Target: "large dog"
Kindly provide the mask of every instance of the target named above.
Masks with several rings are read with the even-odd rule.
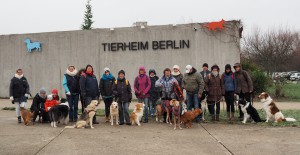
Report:
[[[57,125],[56,124],[60,121],[61,123],[62,121],[64,125],[66,125],[68,121],[67,118],[69,111],[69,106],[67,101],[65,100],[67,99],[61,99],[61,103],[52,107],[48,112],[51,124],[51,127],[55,127],[56,129]]]
[[[239,100],[239,104],[241,107],[241,109],[244,114],[244,118],[242,122],[242,123],[246,124],[247,121],[250,117],[254,120],[252,121],[258,122],[262,122],[262,121],[257,111],[251,104],[251,103],[244,100]]]
[[[203,100],[201,100],[201,106],[202,116],[202,120],[205,121],[205,115],[207,107],[207,94]]]
[[[188,111],[183,114],[181,118],[182,122],[184,123],[184,127],[187,128],[191,128],[192,124],[192,122],[197,116],[201,114],[201,109],[198,108],[192,111]],[[185,125],[188,123],[188,126]]]
[[[176,130],[178,124],[178,128],[181,129],[183,128],[180,127],[181,121],[181,107],[179,101],[175,100],[172,100],[171,105],[173,106],[172,109],[173,118],[174,126],[174,130]]]
[[[288,121],[292,121],[290,122],[297,121],[293,118],[285,118],[282,113],[276,105],[272,98],[270,97],[268,93],[264,92],[257,97],[261,100],[261,102],[264,110],[266,114],[266,121],[267,123],[270,119],[277,123],[277,122]]]
[[[21,111],[21,117],[23,118],[24,122],[24,123],[26,126],[30,125],[31,122],[33,126],[34,125],[33,118],[34,113],[27,111],[24,107],[20,107]]]
[[[96,100],[92,100],[90,104],[85,108],[83,113],[82,113],[74,126],[67,126],[64,128],[85,128],[89,123],[92,129],[94,128],[93,125],[93,118],[96,113],[96,109],[99,104],[100,103]]]
[[[111,106],[110,107],[110,119],[111,125],[115,124],[113,123],[114,117],[116,121],[116,125],[119,125],[118,118],[119,118],[118,103],[116,102],[112,102]]]
[[[142,118],[143,114],[144,104],[142,103],[137,103],[135,106],[134,111],[131,113],[130,118],[131,125],[134,125],[135,123],[139,126],[141,126],[140,122]]]
[[[171,101],[165,100],[164,100],[160,103],[162,104],[157,104],[156,109],[156,119],[157,123],[159,121],[161,121],[161,117],[165,112],[166,114],[166,123],[168,123],[172,124],[171,122],[170,115],[171,111],[172,113],[171,103],[172,105],[172,99]]]

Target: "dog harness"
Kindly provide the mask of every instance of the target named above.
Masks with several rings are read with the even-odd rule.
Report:
[[[179,107],[176,111],[175,107],[172,107],[172,112],[176,118],[178,118],[180,114],[181,109],[179,105]]]
[[[171,106],[170,105],[170,101],[168,100],[163,100],[162,103],[162,110],[163,112],[167,112],[167,108],[168,109],[170,113],[172,110]]]

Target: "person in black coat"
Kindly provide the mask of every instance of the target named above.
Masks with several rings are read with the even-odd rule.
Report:
[[[101,79],[100,80],[99,88],[101,96],[104,101],[105,105],[105,122],[109,122],[110,110],[111,103],[113,102],[113,97],[112,88],[114,81],[115,83],[115,78],[110,71],[110,69],[109,68],[105,68]]]
[[[18,123],[21,123],[21,120],[20,107],[26,107],[27,98],[30,96],[30,88],[27,79],[24,77],[22,69],[18,69],[16,72],[15,76],[11,79],[9,91],[10,99],[15,106],[17,116],[18,120]]]
[[[155,83],[159,78],[160,77],[156,76],[156,71],[154,69],[150,69],[149,71],[149,75],[151,83],[151,87],[149,91],[150,98],[149,96],[150,111],[151,117],[154,117],[156,110],[156,104],[158,100],[160,97],[160,88],[155,87]]]
[[[85,106],[89,105],[90,104],[92,100],[98,100],[99,98],[100,92],[99,94],[98,82],[96,77],[94,74],[93,68],[91,65],[87,65],[84,73],[81,75],[80,80],[80,87],[81,95],[86,104]],[[93,124],[99,124],[98,120],[97,122],[96,119],[96,114],[93,119]]]
[[[44,105],[46,101],[47,96],[46,94],[46,90],[43,88],[40,89],[40,90],[33,99],[32,104],[30,110],[34,113],[33,120],[34,123],[38,115],[41,116],[42,116],[42,122],[44,122],[44,123],[49,121],[47,113],[46,113]]]
[[[131,125],[130,121],[129,112],[129,105],[131,101],[132,97],[131,87],[129,82],[125,77],[125,72],[122,70],[120,70],[118,74],[118,78],[114,83],[112,88],[115,98],[118,103],[119,113],[119,121],[120,121],[119,125],[123,125],[124,123],[124,114],[125,116],[125,120],[127,125]]]

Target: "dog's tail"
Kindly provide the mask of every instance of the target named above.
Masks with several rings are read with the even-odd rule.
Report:
[[[286,118],[282,120],[284,121],[291,122],[295,122],[297,120],[293,118]]]
[[[72,125],[74,126],[65,126],[65,128],[69,129],[76,128],[76,125]]]

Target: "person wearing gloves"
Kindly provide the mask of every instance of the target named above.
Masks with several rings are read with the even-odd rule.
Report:
[[[150,78],[146,75],[146,71],[144,67],[142,66],[140,67],[139,68],[139,74],[135,79],[134,83],[134,87],[135,93],[139,103],[143,103],[144,101],[144,118],[143,123],[148,123],[149,103],[149,93],[148,93],[151,87],[151,83]]]
[[[114,83],[112,87],[113,93],[118,104],[119,116],[119,125],[123,125],[124,123],[124,117],[125,115],[125,119],[126,125],[131,125],[130,121],[129,112],[129,105],[132,99],[132,95],[131,88],[129,81],[125,78],[125,72],[124,70],[120,70],[118,74],[118,78],[117,79]]]
[[[99,88],[101,96],[104,101],[105,105],[105,122],[109,122],[110,118],[110,108],[112,101],[113,103],[113,97],[112,88],[114,81],[115,83],[115,78],[110,71],[110,69],[109,68],[105,68],[101,79],[100,80]]]
[[[80,85],[81,95],[83,99],[84,101],[85,99],[85,106],[88,106],[91,102],[93,100],[98,100],[99,98],[100,93],[99,92],[98,82],[96,76],[94,75],[94,71],[92,66],[91,65],[87,65],[85,71],[81,75],[79,83]],[[98,120],[97,122],[96,119],[96,115],[94,115],[93,120],[93,124],[99,124]]]
[[[58,95],[58,91],[57,89],[53,89],[51,93],[53,94],[47,96],[47,99],[45,103],[45,110],[47,113],[48,115],[48,111],[54,106],[60,104],[60,97]]]
[[[201,98],[204,87],[204,82],[201,74],[197,73],[197,71],[193,66],[189,65],[187,65],[186,68],[186,72],[184,75],[182,83],[182,87],[186,90],[186,94],[187,106],[188,110],[192,110],[192,108],[197,109],[195,108],[200,108],[201,110],[201,106],[199,100]],[[201,120],[201,116],[197,116],[196,119],[197,123],[198,122]]]
[[[74,66],[69,66],[66,71],[66,73],[63,78],[62,84],[65,90],[66,95],[69,106],[69,122],[77,122],[78,116],[78,105],[80,88],[79,87],[79,79],[77,75],[77,71]]]
[[[48,118],[48,115],[46,115],[45,107],[44,104],[45,104],[47,95],[46,94],[46,90],[43,88],[41,88],[39,92],[40,93],[37,93],[33,99],[32,104],[30,110],[34,113],[33,120],[34,123],[38,115],[42,116],[42,122],[45,122],[43,123],[50,121],[46,118]]]
[[[182,85],[183,75],[180,71],[180,67],[178,65],[174,65],[173,67],[172,76],[177,80],[180,87],[182,90]]]
[[[11,80],[10,84],[9,93],[10,99],[15,106],[18,123],[21,123],[21,120],[20,107],[26,107],[27,98],[30,96],[30,88],[27,79],[24,77],[22,69],[18,69],[16,72],[16,73],[12,79]]]
[[[160,96],[160,88],[156,88],[155,86],[155,82],[160,78],[157,76],[156,75],[156,71],[154,69],[150,69],[149,71],[149,75],[151,83],[151,87],[149,91],[149,99],[150,109],[150,113],[151,117],[154,117],[156,110],[156,104]]]

